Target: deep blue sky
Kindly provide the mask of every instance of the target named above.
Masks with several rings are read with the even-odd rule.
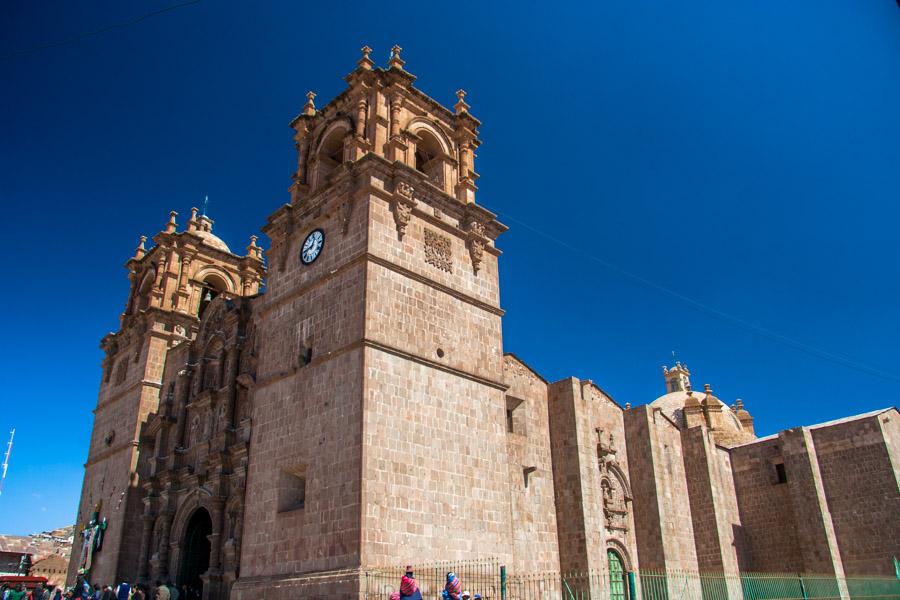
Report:
[[[6,225],[0,237],[4,259],[2,366],[6,367],[0,440],[15,426],[16,441],[0,507],[0,533],[22,533],[62,526],[74,518],[100,375],[99,338],[117,326],[128,288],[124,264],[141,234],[157,233],[172,208],[184,215],[208,193],[217,234],[238,249],[286,199],[295,157],[288,121],[301,110],[306,90],[316,89],[320,106],[341,91],[364,43],[373,47],[377,64],[386,65],[390,46],[399,42],[419,88],[449,106],[461,86],[483,124],[478,202],[502,214],[511,230],[500,239],[505,344],[551,381],[571,375],[594,380],[622,403],[649,403],[664,390],[660,370],[674,348],[693,370],[696,388],[709,381],[723,401],[744,398],[761,434],[897,404],[900,329],[897,224],[900,220],[900,15],[895,0],[697,1],[611,0],[565,5],[514,3],[349,3],[204,1],[68,45],[0,60],[0,197]],[[0,5],[0,54],[7,54],[123,22],[175,1],[37,2],[10,0]],[[611,270],[590,255],[721,311],[829,353],[841,354],[891,374],[883,378],[806,353],[750,331]],[[563,246],[519,224],[525,223],[571,247]]]

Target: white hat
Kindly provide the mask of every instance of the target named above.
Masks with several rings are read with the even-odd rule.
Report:
[[[462,597],[465,598],[470,597],[470,593],[467,591],[463,591],[462,593]]]

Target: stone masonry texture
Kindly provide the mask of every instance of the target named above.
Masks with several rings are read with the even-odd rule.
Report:
[[[627,570],[891,574],[891,555],[900,555],[900,414],[895,407],[756,439],[752,417],[740,401],[729,407],[711,391],[693,392],[686,364],[665,368],[659,399],[632,405],[614,399],[594,382],[569,376],[551,384],[516,355],[504,351],[498,239],[507,228],[476,200],[474,160],[479,126],[461,92],[451,110],[416,89],[396,47],[388,68],[375,68],[365,50],[343,93],[319,109],[312,94],[291,125],[298,157],[288,201],[274,210],[262,230],[271,243],[265,253],[253,235],[245,252],[235,253],[212,232],[213,221],[195,210],[182,228],[173,212],[148,249],[145,237],[126,264],[131,286],[119,328],[100,342],[105,352],[68,576],[70,583],[91,557],[91,582],[168,580],[202,586],[203,600],[291,598],[365,598],[366,571],[434,561],[500,561],[513,573],[591,571],[605,575],[611,555]],[[95,512],[107,525],[102,549],[84,554],[79,539]],[[308,253],[313,232],[324,241],[317,256]]]

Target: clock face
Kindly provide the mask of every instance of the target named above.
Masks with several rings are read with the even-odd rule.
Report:
[[[300,257],[303,264],[308,265],[315,261],[318,257],[324,245],[324,232],[320,229],[316,229],[309,234],[305,239],[302,246]]]

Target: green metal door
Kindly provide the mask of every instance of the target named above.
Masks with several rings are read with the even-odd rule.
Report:
[[[626,600],[626,595],[625,572],[621,558],[614,550],[607,550],[610,581],[610,600]]]

